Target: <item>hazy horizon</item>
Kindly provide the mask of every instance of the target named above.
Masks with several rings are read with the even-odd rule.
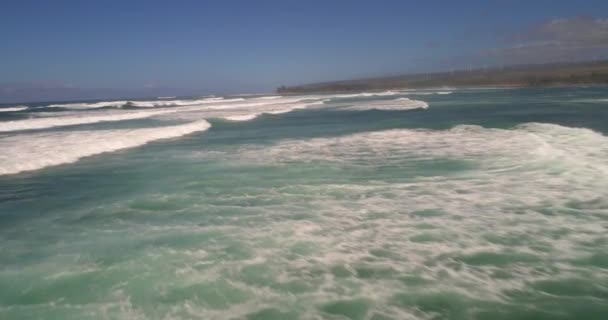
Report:
[[[105,98],[250,93],[272,92],[277,86],[399,74],[552,62],[567,62],[608,58],[608,19],[597,12],[608,12],[608,2],[587,0],[583,3],[540,1],[531,4],[523,1],[468,1],[455,3],[402,1],[385,1],[380,4],[347,1],[294,3],[289,1],[237,2],[185,2],[170,4],[155,1],[122,3],[117,1],[84,4],[77,1],[59,1],[51,3],[25,1],[6,5],[0,16],[3,26],[0,30],[4,45],[0,58],[0,103],[33,101],[95,99]]]

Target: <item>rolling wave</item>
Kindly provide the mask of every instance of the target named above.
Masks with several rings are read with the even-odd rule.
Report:
[[[31,133],[22,133],[12,136],[0,137],[0,148],[5,152],[0,158],[0,174],[10,174],[39,169],[55,165],[74,162],[83,157],[137,146],[154,140],[175,137],[193,132],[206,130],[210,125],[205,119],[183,125],[155,128],[103,130],[70,132],[66,131]],[[248,99],[238,98],[233,99],[211,98],[183,101],[184,107],[141,111],[113,110],[85,112],[69,112],[51,113],[47,116],[20,120],[0,122],[0,132],[13,132],[45,129],[69,126],[147,118],[162,115],[165,120],[193,121],[197,119],[222,118],[231,121],[249,121],[263,114],[282,114],[298,109],[322,106],[331,99],[326,97],[322,100],[317,96],[308,96],[288,97],[275,96]],[[425,102],[406,98],[384,101],[358,102],[343,109],[358,110],[378,109],[383,110],[407,110],[429,107]],[[152,101],[149,106],[158,106],[162,103],[180,104],[182,100]],[[93,104],[87,104],[87,108],[107,106],[109,102],[100,102]],[[81,108],[83,104],[71,104],[72,108]],[[113,101],[113,105],[119,105],[125,101]],[[145,101],[139,101],[139,106],[147,106]],[[193,101],[198,104],[190,105]]]
[[[342,110],[403,110],[426,109],[430,107],[425,101],[409,99],[410,98],[398,98],[393,100],[371,101],[357,102],[349,106],[339,108]]]
[[[59,108],[79,110],[88,109],[94,109],[106,107],[120,107],[129,102],[127,101],[102,101],[104,102],[88,103],[78,103],[56,104],[52,104],[45,107],[50,108]]]
[[[3,152],[0,156],[0,175],[15,174],[20,172],[36,170],[47,167],[74,162],[84,157],[140,146],[147,143],[158,140],[178,137],[192,133],[207,130],[211,125],[205,120],[178,125],[159,128],[151,128],[65,132],[27,134],[0,138],[0,148]]]
[[[156,100],[150,101],[129,101],[129,106],[140,107],[144,108],[149,107],[177,106],[190,106],[203,105],[217,103],[227,103],[243,101],[246,100],[242,98],[226,99],[219,97],[213,97],[209,98],[190,100],[166,100],[160,101]]]
[[[396,164],[415,160],[448,159],[454,158],[475,161],[484,174],[504,172],[507,176],[526,181],[535,181],[539,179],[545,183],[558,179],[563,182],[565,191],[569,183],[573,185],[588,184],[606,184],[608,177],[608,137],[589,129],[564,127],[559,125],[539,123],[525,123],[509,130],[488,128],[472,125],[459,125],[449,130],[407,129],[395,129],[383,131],[361,133],[335,138],[318,138],[307,140],[285,140],[270,148],[264,149],[253,148],[238,157],[253,163],[258,159],[265,161],[333,161],[359,163],[361,157],[369,158],[371,164],[378,162]],[[513,169],[520,173],[513,174]],[[576,191],[568,189],[572,194]],[[534,177],[540,174],[544,177]]]
[[[26,110],[29,108],[26,106],[16,106],[14,107],[0,108],[0,112],[14,112]]]
[[[453,93],[452,91],[437,91],[433,92],[417,91],[414,91],[410,92],[405,92],[402,94],[409,95],[449,95]]]
[[[349,98],[364,97],[385,96],[391,96],[400,94],[400,92],[396,91],[386,91],[384,92],[367,92],[352,94],[342,94],[332,95],[331,98]]]
[[[265,108],[259,108],[256,113],[235,114],[237,115],[231,114],[220,117],[226,120],[235,121],[248,121],[254,119],[263,114],[280,114],[289,112],[295,110],[300,109],[304,109],[312,106],[323,105],[327,100],[313,102],[297,104],[291,104],[269,105]]]
[[[164,97],[157,100],[131,100],[109,101],[104,101],[92,103],[77,103],[53,104],[44,106],[48,108],[59,108],[77,110],[95,109],[112,107],[117,108],[126,106],[147,108],[148,107],[179,106],[189,106],[223,102],[224,103],[243,101],[246,100],[242,98],[226,99],[222,97],[216,97],[197,99],[184,99],[180,100],[170,99],[176,97]]]
[[[462,124],[447,130],[396,129],[329,137],[286,139],[271,145],[249,145],[219,153],[202,155],[232,162],[230,168],[250,168],[249,174],[270,169],[289,174],[274,185],[252,183],[242,187],[240,181],[231,185],[214,203],[229,207],[236,206],[261,218],[254,223],[242,223],[242,215],[222,225],[228,236],[236,230],[251,261],[227,261],[227,270],[246,270],[231,279],[258,277],[261,264],[269,284],[266,294],[280,300],[284,295],[281,284],[301,280],[301,274],[320,272],[318,285],[307,286],[304,293],[296,293],[298,300],[313,296],[324,302],[329,287],[338,295],[332,300],[347,301],[354,296],[383,292],[372,297],[379,302],[374,308],[395,314],[394,319],[428,319],[424,317],[409,317],[390,307],[395,298],[417,302],[437,301],[439,308],[465,296],[490,308],[521,307],[521,301],[504,300],[505,296],[515,291],[545,298],[547,291],[537,289],[539,284],[557,284],[560,291],[570,299],[572,294],[596,299],[604,297],[604,291],[588,291],[596,281],[606,278],[599,267],[589,269],[583,265],[592,256],[594,266],[606,267],[603,248],[608,200],[608,137],[590,130],[538,123],[529,123],[506,130]],[[200,261],[224,252],[224,247],[206,246],[204,253],[182,250],[192,262],[182,271],[187,273]],[[580,284],[585,290],[578,291],[567,283],[575,277],[598,275]],[[262,301],[253,293],[247,305],[251,314]],[[496,276],[497,269],[514,275],[505,278]],[[291,251],[305,245],[294,260]],[[205,273],[205,279],[217,275],[217,269]],[[303,214],[305,219],[290,219],[294,213]],[[243,286],[256,292],[258,286]],[[474,309],[480,304],[462,304]],[[181,201],[183,193],[172,195]],[[256,203],[252,209],[242,203]],[[288,303],[289,297],[277,304]],[[353,281],[358,287],[351,291]],[[193,202],[201,196],[195,193]]]
[[[43,129],[66,126],[86,124],[96,123],[100,122],[119,121],[145,118],[163,114],[175,112],[174,110],[160,110],[156,111],[135,112],[123,113],[104,113],[92,115],[76,115],[64,116],[44,117],[21,120],[0,122],[0,132],[6,132]]]

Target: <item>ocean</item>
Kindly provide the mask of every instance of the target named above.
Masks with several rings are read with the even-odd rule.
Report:
[[[574,87],[566,88],[402,90],[351,94],[263,95],[0,105],[0,319],[376,319],[608,319],[608,87]]]

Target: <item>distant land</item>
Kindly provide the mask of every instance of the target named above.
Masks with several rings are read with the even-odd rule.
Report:
[[[608,84],[608,60],[606,61],[544,64],[511,66],[498,68],[490,68],[444,72],[408,74],[396,76],[337,81],[307,84],[292,86],[281,86],[275,90],[279,93],[304,93],[327,92],[354,91],[381,90],[416,88],[497,86],[519,87],[540,86],[580,85],[591,84]]]

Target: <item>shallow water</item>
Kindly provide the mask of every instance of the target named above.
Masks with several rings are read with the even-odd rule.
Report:
[[[608,88],[517,89],[387,92],[376,94],[230,98],[131,103],[96,102],[67,105],[36,105],[0,113],[0,279],[0,319],[607,319],[608,314]]]

